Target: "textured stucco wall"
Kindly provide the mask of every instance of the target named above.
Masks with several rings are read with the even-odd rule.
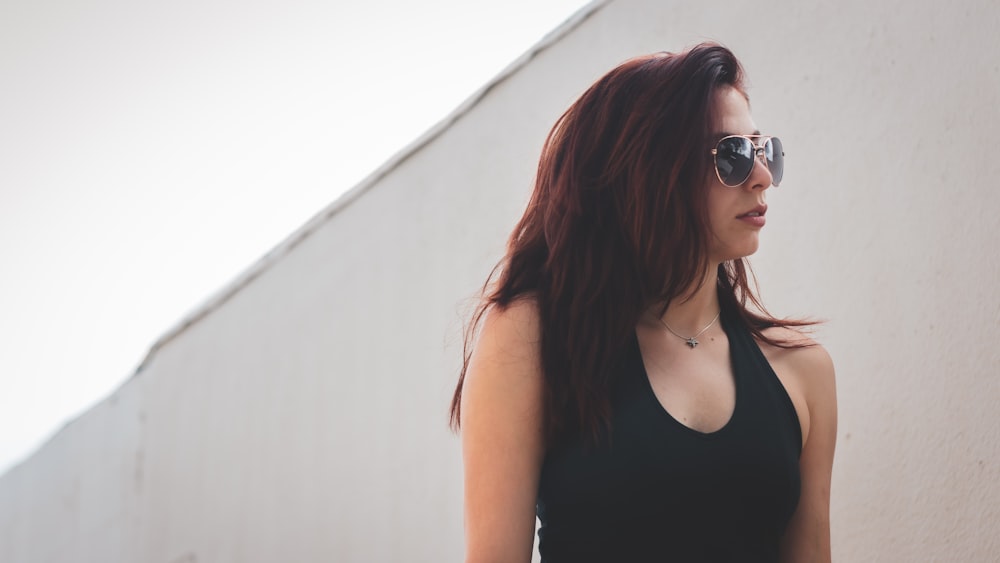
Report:
[[[1000,550],[1000,420],[994,408],[1000,401],[1000,213],[1000,160],[990,151],[1000,127],[1000,7],[988,0],[960,4],[847,1],[828,7],[788,0],[765,3],[614,0],[603,5],[443,124],[285,242],[185,325],[167,333],[138,374],[112,396],[64,429],[38,453],[0,478],[0,562],[386,561],[457,561],[462,555],[461,476],[458,442],[445,428],[445,411],[460,357],[460,329],[472,296],[496,258],[527,197],[541,141],[557,115],[596,77],[628,56],[716,39],[732,47],[748,67],[756,122],[785,141],[789,162],[784,185],[772,191],[762,250],[754,260],[766,302],[774,312],[828,318],[818,334],[838,363],[841,423],[833,491],[833,550],[837,561],[993,561]]]

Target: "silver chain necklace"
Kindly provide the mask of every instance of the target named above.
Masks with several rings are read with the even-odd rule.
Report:
[[[676,332],[661,318],[657,316],[657,320],[672,334],[682,339],[693,350],[700,342],[696,339],[712,327],[721,316],[721,308],[716,317],[695,335],[690,337],[686,337]]]

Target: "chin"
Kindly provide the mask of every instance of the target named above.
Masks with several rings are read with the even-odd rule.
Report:
[[[755,239],[752,242],[748,241],[739,245],[732,245],[716,251],[711,254],[716,257],[717,262],[724,262],[748,257],[754,254],[758,249],[759,245],[759,241]]]

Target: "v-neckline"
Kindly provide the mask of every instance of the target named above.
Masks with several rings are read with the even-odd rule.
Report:
[[[661,416],[665,420],[686,432],[701,438],[710,439],[725,435],[733,425],[741,410],[742,388],[742,379],[739,367],[734,357],[734,336],[724,317],[719,320],[727,337],[729,348],[729,355],[735,394],[732,412],[724,424],[716,430],[704,432],[688,426],[676,418],[661,402],[657,396],[650,380],[643,356],[638,334],[633,330],[633,350],[641,381],[641,392]]]

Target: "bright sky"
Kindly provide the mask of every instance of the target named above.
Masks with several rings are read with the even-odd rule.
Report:
[[[158,337],[312,216],[443,117],[547,33],[588,2],[581,0],[432,0],[404,2],[186,0],[158,2],[4,0],[0,5],[0,474],[29,455],[65,423],[82,413],[126,380]]]

